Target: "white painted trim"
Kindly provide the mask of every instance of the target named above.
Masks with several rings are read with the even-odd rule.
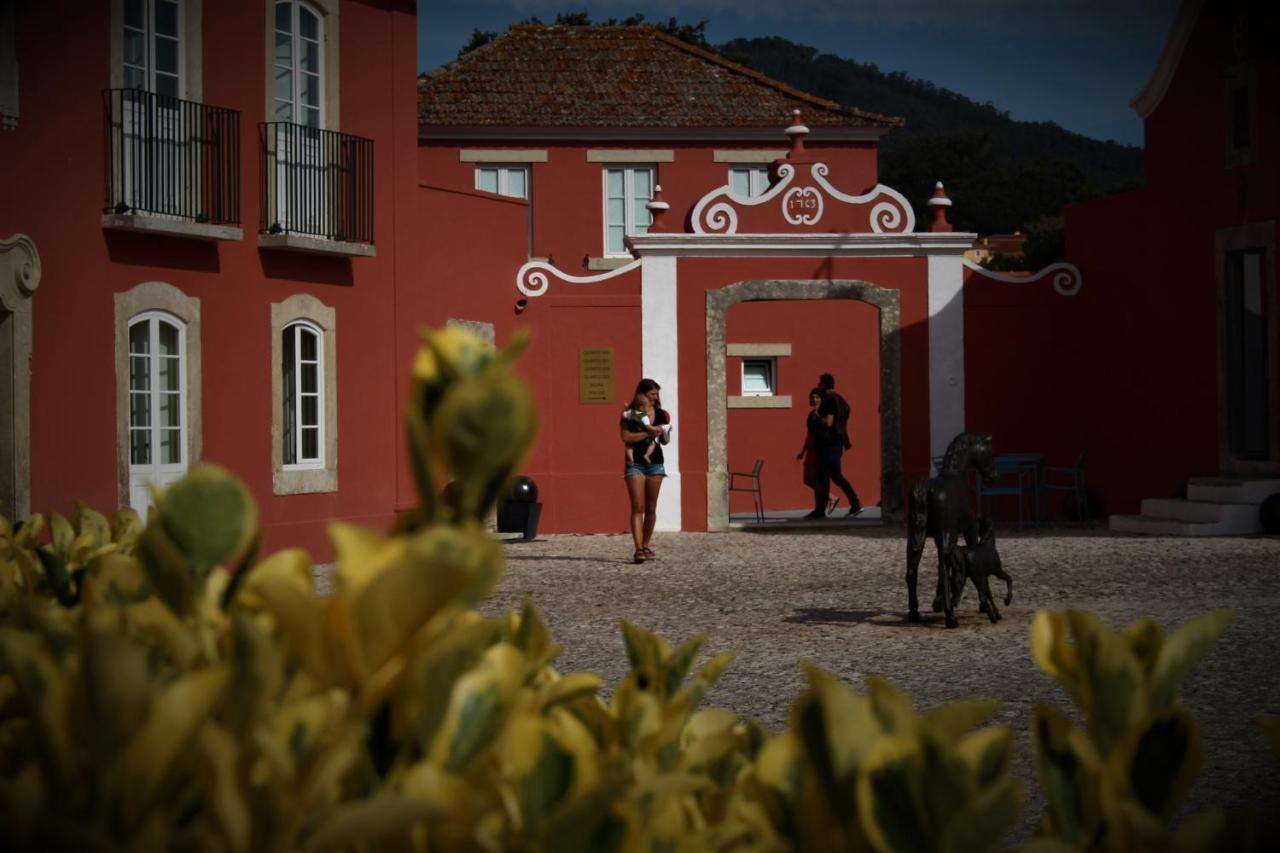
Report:
[[[459,150],[459,162],[488,163],[543,163],[548,162],[548,151],[544,149],[464,149]]]
[[[263,248],[319,254],[338,255],[354,257],[375,257],[377,253],[375,244],[333,240],[309,235],[287,232],[279,234],[259,234],[258,239],[258,247]]]
[[[757,395],[735,396],[731,395],[726,397],[727,408],[732,409],[784,409],[792,407],[792,397],[788,395]]]
[[[640,266],[641,260],[635,259],[614,270],[594,276],[573,276],[548,263],[538,260],[532,260],[523,265],[516,274],[516,286],[519,292],[525,296],[531,298],[543,295],[549,287],[549,275],[567,283],[581,285],[598,283],[624,274]]]
[[[928,257],[928,340],[929,364],[930,457],[943,456],[952,439],[965,429],[965,383],[963,273],[960,257]]]
[[[876,233],[802,233],[749,234],[678,234],[664,233],[640,235],[629,238],[633,253],[640,257],[663,256],[702,257],[751,257],[763,255],[787,257],[834,256],[888,257],[933,255],[963,255],[977,237],[975,233],[954,232]]]
[[[788,153],[786,149],[753,150],[731,149],[715,149],[713,153],[713,162],[718,163],[743,164],[770,164],[780,159],[785,158]]]
[[[1070,297],[1076,295],[1082,287],[1082,274],[1076,266],[1067,262],[1060,262],[1045,267],[1031,275],[1015,275],[999,273],[987,269],[967,258],[963,258],[962,263],[965,268],[986,278],[1005,283],[1022,284],[1029,284],[1037,282],[1052,274],[1054,290],[1061,295]]]
[[[677,259],[671,258],[647,258],[641,262],[642,374],[659,382],[662,404],[672,417],[674,440],[663,448],[664,464],[668,479],[659,495],[656,530],[677,531],[682,530],[681,513],[681,484],[679,458],[680,437],[679,398],[679,368],[677,326]]]
[[[792,355],[792,345],[788,343],[727,343],[725,356],[734,357],[783,357]]]
[[[796,166],[789,162],[778,165],[777,173],[779,180],[762,195],[747,199],[734,195],[730,183],[710,191],[695,204],[690,218],[694,233],[733,235],[737,233],[738,223],[737,208],[763,206],[782,194],[783,216],[793,224],[814,224],[821,218],[823,208],[822,197],[814,187],[806,186],[783,192],[796,178]],[[912,206],[901,193],[883,184],[878,184],[868,192],[857,196],[849,195],[835,188],[826,178],[830,167],[820,161],[809,166],[810,177],[832,200],[854,206],[873,205],[870,214],[870,226],[873,233],[913,233],[916,222]],[[793,193],[814,197],[817,203],[815,214],[793,219],[787,210],[787,200]]]
[[[1162,101],[1176,71],[1204,4],[1204,0],[1183,0],[1152,75],[1142,90],[1130,99],[1129,104],[1139,117],[1144,119],[1151,114]]]
[[[141,212],[119,214],[111,213],[102,215],[101,224],[104,229],[108,229],[149,233],[157,233],[208,241],[239,240],[243,239],[243,230],[237,226],[217,225]]]
[[[777,144],[778,130],[770,128],[687,128],[641,127],[565,127],[462,125],[450,126],[427,123],[419,123],[419,140],[455,140],[471,142],[485,140],[527,142],[536,140],[590,142],[620,141],[632,143],[650,140],[668,142],[741,142]],[[808,139],[808,143],[833,142],[876,142],[895,128],[843,128],[821,127],[815,129]]]
[[[590,163],[604,163],[638,165],[644,165],[656,163],[669,163],[675,161],[675,152],[671,149],[588,149],[586,153],[586,161]]]

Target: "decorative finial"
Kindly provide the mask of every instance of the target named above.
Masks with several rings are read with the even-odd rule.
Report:
[[[947,208],[951,206],[952,202],[947,195],[942,182],[938,181],[927,204],[931,209],[933,217],[930,230],[934,232],[953,232],[953,226],[947,221]]]
[[[801,109],[793,109],[791,123],[784,132],[791,138],[791,150],[787,157],[792,160],[804,152],[804,138],[810,131],[808,127],[803,124]]]
[[[664,221],[663,216],[669,209],[669,205],[663,197],[661,185],[655,185],[654,190],[653,199],[645,206],[651,216],[651,223],[648,229],[650,233],[659,232],[665,230],[663,225]]]

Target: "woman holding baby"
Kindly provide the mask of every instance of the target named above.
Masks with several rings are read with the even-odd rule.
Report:
[[[635,545],[634,562],[638,564],[654,558],[654,553],[649,546],[656,522],[656,507],[662,481],[665,476],[662,447],[670,441],[671,417],[660,405],[660,386],[654,380],[645,378],[639,382],[630,405],[623,413],[620,426],[620,435],[625,447],[624,476],[630,503],[630,529]]]

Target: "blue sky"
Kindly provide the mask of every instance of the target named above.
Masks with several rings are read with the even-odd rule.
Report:
[[[475,29],[499,31],[532,15],[550,22],[558,12],[587,11],[594,19],[621,18],[639,12],[652,22],[675,17],[690,24],[707,18],[707,39],[715,45],[736,37],[777,35],[828,53],[928,80],[980,102],[989,101],[1018,120],[1050,120],[1086,136],[1141,145],[1142,125],[1127,103],[1148,81],[1178,7],[1178,0],[679,0],[596,0],[588,3],[539,0],[418,0],[419,68],[426,71],[453,59]]]

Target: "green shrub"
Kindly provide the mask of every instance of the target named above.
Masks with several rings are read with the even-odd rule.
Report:
[[[812,667],[786,732],[773,737],[729,710],[699,707],[732,656],[717,654],[695,671],[701,635],[675,646],[639,626],[621,626],[631,669],[605,702],[598,675],[556,671],[558,649],[533,604],[495,620],[471,609],[500,581],[505,555],[481,522],[519,466],[537,430],[532,398],[510,369],[522,341],[496,354],[462,330],[428,334],[416,363],[407,428],[422,506],[385,535],[342,523],[330,527],[336,554],[332,595],[316,596],[308,554],[290,549],[259,559],[257,510],[244,486],[227,471],[205,464],[158,496],[145,528],[129,509],[108,519],[79,505],[69,521],[54,514],[0,527],[0,810],[10,846],[30,849],[243,850],[403,849],[428,851],[991,850],[1016,822],[1019,786],[1009,775],[1013,735],[1007,726],[986,726],[997,703],[966,699],[917,714],[909,697],[884,680],[869,678],[865,695]],[[1036,658],[1080,702],[1088,735],[1048,708],[1037,711],[1034,743],[1050,805],[1041,844],[1106,850],[1161,836],[1199,764],[1195,721],[1176,703],[1179,684],[1227,620],[1213,613],[1166,637],[1149,622],[1115,636],[1086,614],[1038,614],[1032,643]],[[1183,845],[1223,838],[1224,819],[1189,822],[1173,839]],[[457,484],[442,501],[438,486],[448,478]]]

